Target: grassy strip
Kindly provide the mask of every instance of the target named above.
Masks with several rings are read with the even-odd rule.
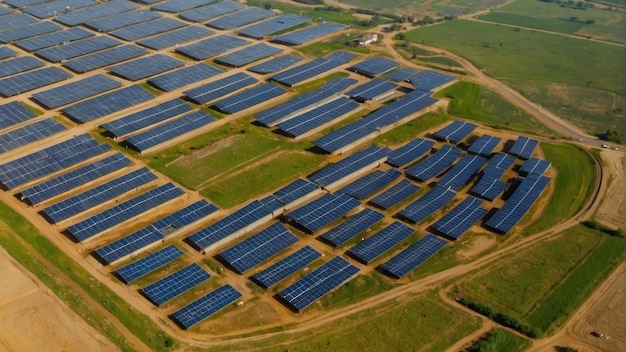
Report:
[[[119,319],[127,328],[154,351],[167,351],[179,343],[159,329],[157,325],[146,316],[134,309],[107,287],[101,284],[84,269],[65,254],[48,239],[40,234],[34,226],[4,203],[0,203],[0,214],[4,222],[35,250],[52,263],[106,309]],[[16,239],[2,235],[3,245],[11,255],[47,285],[80,316],[109,338],[123,350],[128,351],[133,350],[132,346],[96,310],[74,293],[68,285],[61,282],[38,260]]]
[[[542,18],[502,12],[490,12],[487,14],[479,17],[479,19],[492,22],[505,24],[550,31],[561,33],[572,34],[579,30],[585,24],[581,22],[576,22],[565,19],[560,19]]]
[[[414,120],[399,126],[377,137],[374,142],[378,144],[392,147],[396,147],[412,140],[421,134],[436,126],[452,120],[452,117],[442,110],[435,112],[430,112],[419,117]]]
[[[491,330],[477,341],[470,347],[466,350],[469,352],[489,352],[494,351],[521,352],[527,350],[532,345],[531,341],[503,329],[496,328]]]

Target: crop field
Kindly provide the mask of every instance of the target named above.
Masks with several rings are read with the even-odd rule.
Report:
[[[485,15],[479,16],[478,18],[486,21],[524,27],[569,34],[572,34],[579,30],[583,27],[583,23],[569,20],[565,18],[560,19],[544,18],[535,17],[497,11],[493,11]]]

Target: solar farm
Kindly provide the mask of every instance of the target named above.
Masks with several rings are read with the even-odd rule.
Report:
[[[226,0],[139,2],[116,0],[107,2],[75,1],[70,12],[55,1],[46,6],[17,1],[6,16],[14,16],[11,27],[0,31],[0,113],[0,187],[43,220],[67,247],[85,254],[80,265],[93,267],[111,284],[174,328],[198,332],[206,324],[261,302],[271,302],[296,318],[323,310],[323,301],[353,279],[376,272],[390,283],[401,284],[415,279],[412,273],[469,234],[479,232],[507,236],[526,225],[527,214],[548,195],[554,174],[535,137],[497,132],[471,122],[456,120],[437,126],[398,145],[386,146],[372,142],[380,135],[446,105],[432,94],[458,78],[430,70],[418,71],[386,57],[339,51],[319,58],[303,56],[298,47],[328,35],[350,31],[348,26],[257,8]],[[284,143],[309,143],[304,153],[315,153],[325,160],[316,170],[285,181],[279,188],[231,207],[221,207],[197,190],[150,167],[150,158],[235,121],[239,121]]]

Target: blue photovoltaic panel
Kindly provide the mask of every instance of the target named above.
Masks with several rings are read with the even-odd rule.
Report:
[[[350,67],[350,70],[369,77],[373,77],[378,75],[395,69],[398,65],[396,62],[390,59],[382,57],[374,57],[358,63]]]
[[[134,280],[171,262],[184,254],[181,250],[172,245],[171,245],[129,264],[115,271],[116,274],[126,285]]]
[[[240,89],[244,88],[257,82],[257,79],[242,72],[241,72],[216,80],[202,86],[184,92],[185,95],[198,104],[204,104]]]
[[[137,42],[139,44],[146,47],[157,50],[181,44],[190,41],[208,36],[214,32],[204,27],[192,26],[185,27],[143,39]]]
[[[133,10],[139,7],[138,5],[126,0],[114,0],[107,2],[73,11],[69,13],[60,15],[55,20],[68,26],[73,26],[88,22],[95,19],[103,17],[117,14]]]
[[[302,60],[302,57],[295,55],[286,55],[284,56],[278,57],[253,66],[247,69],[248,71],[256,73],[263,74],[273,73],[279,71],[288,67]]]
[[[266,207],[262,202],[255,200],[249,204],[186,238],[198,249],[202,249],[207,247],[250,225],[266,216],[271,214],[271,210]]]
[[[388,261],[381,265],[381,268],[395,278],[400,279],[416,268],[444,247],[447,243],[447,242],[431,234],[427,234],[423,238],[411,245]]]
[[[290,136],[297,137],[305,134],[352,112],[360,107],[358,103],[346,97],[339,97],[304,113],[295,116],[279,124],[279,128]]]
[[[335,289],[351,279],[358,274],[359,269],[351,264],[341,257],[337,256],[278,293],[278,296],[291,307],[299,312],[318,300],[333,289]]]
[[[356,53],[352,52],[342,51],[334,51],[324,57],[327,59],[334,62],[338,65],[341,65],[346,63],[353,59],[355,56],[356,58]]]
[[[162,72],[171,70],[184,65],[183,61],[173,58],[163,54],[157,54],[145,57],[138,59],[109,68],[110,73],[117,75],[132,81],[136,81]]]
[[[111,156],[58,176],[21,191],[22,197],[27,200],[32,204],[36,204],[68,191],[128,166],[133,163],[122,154],[117,153]]]
[[[223,112],[230,114],[236,113],[258,105],[265,104],[270,100],[286,93],[286,90],[271,83],[266,83],[218,101],[214,105],[214,107]]]
[[[416,138],[411,141],[405,145],[389,153],[387,163],[395,167],[400,167],[410,163],[416,160],[426,154],[430,152],[435,143],[434,141],[420,138]]]
[[[512,156],[508,154],[502,153],[495,153],[489,161],[487,166],[484,170],[491,169],[499,169],[503,172],[507,169],[514,163],[516,159]],[[499,177],[502,175],[498,176]]]
[[[98,36],[84,39],[57,46],[41,49],[35,52],[35,54],[51,62],[60,62],[79,56],[120,45],[121,42],[106,36]]]
[[[421,188],[410,181],[404,178],[403,180],[386,191],[377,196],[370,201],[370,203],[376,206],[385,210],[394,206],[398,204],[403,201],[416,192]]]
[[[333,195],[335,194],[325,194],[325,195],[303,206],[288,213],[287,216],[306,230],[311,233],[316,231],[336,220],[350,211],[360,206],[359,202],[350,196],[343,194]]]
[[[176,98],[126,116],[102,125],[101,126],[116,137],[120,137],[157,123],[164,121],[170,118],[192,110],[192,108],[182,100],[178,98]]]
[[[301,45],[333,33],[350,28],[346,25],[329,22],[322,23],[299,30],[276,36],[273,39],[274,42],[287,45]]]
[[[185,330],[190,328],[201,321],[209,317],[241,297],[242,295],[231,286],[228,284],[218,288],[193,302],[172,313],[171,318],[174,320]]]
[[[11,6],[15,7],[22,8],[35,5],[48,1],[49,0],[5,0],[4,3]],[[7,10],[2,10],[1,14],[3,15],[12,12],[12,10],[2,7],[2,8]]]
[[[348,250],[349,254],[366,264],[369,264],[378,257],[398,244],[415,232],[413,229],[399,222],[394,222],[377,233],[367,238]]]
[[[408,78],[414,75],[420,71],[410,68],[401,68],[396,70],[395,70],[385,75],[386,78],[397,82],[407,81]]]
[[[20,147],[45,138],[66,130],[65,126],[57,122],[51,118],[40,120],[0,135],[0,154],[13,150]]]
[[[403,209],[397,214],[414,223],[418,223],[433,214],[454,198],[455,192],[443,187],[436,186],[427,193]]]
[[[282,188],[274,193],[272,194],[278,201],[284,205],[289,204],[315,191],[319,190],[319,186],[315,184],[305,180],[301,179],[297,179],[297,180]]]
[[[263,206],[271,212],[273,212],[283,208],[283,204],[276,199],[276,198],[271,195],[259,200],[263,205]]]
[[[53,109],[108,91],[121,86],[119,82],[100,74],[92,76],[38,93],[33,94],[33,99],[48,109]]]
[[[499,143],[501,139],[498,137],[488,135],[484,135],[472,143],[472,145],[468,148],[468,152],[473,154],[477,154],[486,157],[490,155]]]
[[[233,29],[248,24],[270,17],[277,14],[273,11],[256,7],[247,7],[245,9],[228,14],[206,24],[211,27],[224,30],[227,29]]]
[[[294,14],[282,14],[284,15],[277,16],[253,25],[248,26],[238,31],[239,35],[250,37],[257,39],[261,39],[272,34],[286,30],[310,22],[311,18]]]
[[[138,86],[133,85],[110,92],[73,105],[63,109],[63,112],[73,119],[82,123],[89,122],[104,116],[109,115],[127,108],[147,101],[155,96]]]
[[[395,169],[390,170],[385,172],[377,170],[364,176],[341,188],[338,192],[346,193],[360,200],[364,199],[386,187],[401,175],[401,172]]]
[[[36,23],[26,26],[12,29],[0,32],[0,42],[8,43],[44,34],[57,31],[63,28],[55,23],[47,21],[43,22]]]
[[[273,76],[272,80],[290,87],[309,79],[316,77],[318,77],[323,74],[337,68],[338,64],[331,60],[324,58],[319,58],[300,65],[285,71],[279,73]]]
[[[246,239],[218,254],[222,259],[230,265],[237,273],[242,274],[260,264],[296,242],[298,242],[298,238],[285,228],[281,223],[277,222],[269,227]]]
[[[6,46],[0,46],[0,60],[1,60],[12,57],[17,55],[17,53],[13,50],[10,48]]]
[[[509,153],[517,156],[523,159],[530,159],[536,148],[538,144],[538,141],[524,136],[520,136],[511,148]]]
[[[340,246],[348,241],[360,233],[366,230],[384,218],[384,215],[370,209],[366,208],[342,223],[320,236],[323,239],[336,247]]]
[[[283,49],[271,46],[264,43],[258,43],[224,55],[219,57],[215,58],[215,62],[226,65],[237,67],[243,66],[252,62],[260,60],[270,56],[275,55],[283,51]]]
[[[363,101],[375,99],[381,96],[385,95],[391,91],[395,90],[398,86],[391,82],[381,78],[376,77],[368,82],[353,89],[346,93],[349,96]]]
[[[176,51],[196,60],[203,60],[235,48],[240,47],[249,43],[247,40],[229,35],[219,35],[195,43],[190,45],[176,48]]]
[[[204,22],[210,19],[245,8],[245,5],[238,2],[225,0],[216,3],[186,11],[181,13],[179,16],[183,19],[194,22]]]
[[[150,21],[127,27],[112,32],[109,34],[124,40],[131,41],[179,28],[187,26],[187,24],[179,20],[168,18],[162,18]]]
[[[438,221],[432,225],[434,229],[450,238],[457,239],[471,227],[476,222],[480,219],[487,213],[487,209],[481,208],[482,202],[481,200],[470,196]]]
[[[2,6],[0,6],[0,15],[5,15],[13,12],[13,9],[10,9],[6,7]],[[11,0],[8,1],[10,2],[6,2],[5,0],[5,3],[10,5]]]
[[[19,47],[30,52],[36,51],[48,47],[64,43],[82,39],[94,36],[93,33],[82,28],[75,27],[61,31],[51,33],[19,41],[14,44]]]
[[[184,191],[170,183],[164,185],[151,190],[117,205],[114,207],[97,214],[68,227],[67,231],[80,242],[87,240],[108,229],[175,198],[184,194]]]
[[[264,270],[252,276],[251,279],[266,288],[268,288],[274,285],[308,265],[321,256],[321,254],[308,245],[277,262]]]
[[[0,105],[0,130],[35,118],[38,115],[27,108],[27,107],[16,101]]]
[[[439,180],[438,185],[457,190],[471,182],[484,164],[486,160],[482,157],[477,155],[465,155]]]
[[[216,120],[211,116],[202,111],[198,110],[173,120],[164,123],[139,134],[127,138],[125,142],[137,150],[142,152],[148,149],[170,140],[174,139],[186,133],[191,132],[204,126]]]
[[[536,158],[531,158],[524,162],[520,169],[520,173],[528,175],[531,174],[543,174],[551,167],[551,163],[545,160]]]
[[[350,145],[371,134],[379,132],[381,128],[392,125],[405,118],[409,117],[423,109],[428,107],[437,102],[437,99],[430,97],[429,93],[415,91],[408,94],[403,98],[385,105],[379,109],[359,120],[327,134],[313,142],[318,147],[325,151],[332,153],[340,150],[346,146]]]
[[[63,63],[64,66],[69,68],[73,71],[79,73],[83,73],[107,66],[123,61],[138,57],[147,53],[146,49],[130,44],[104,50],[67,61]]]
[[[406,174],[420,181],[425,182],[438,175],[453,164],[461,154],[461,149],[459,148],[448,145],[443,145],[438,151],[419,163],[405,170]]]
[[[507,183],[500,180],[499,178],[502,174],[498,173],[495,175],[493,170],[498,170],[494,168],[495,169],[485,169],[479,181],[471,190],[472,193],[482,197],[489,200],[493,200],[504,191],[507,186]]]
[[[47,18],[56,16],[64,13],[68,8],[72,10],[94,5],[96,2],[92,0],[58,0],[54,1],[47,1],[42,4],[37,4],[33,6],[26,6],[23,11],[36,17],[41,18]]]
[[[537,174],[531,174],[520,182],[520,183],[504,205],[493,214],[486,222],[486,226],[503,233],[510,231],[521,219],[525,215],[547,186],[550,180],[550,178]]]
[[[0,79],[0,92],[3,96],[8,97],[16,95],[35,89],[49,85],[72,77],[70,74],[56,67],[46,67],[43,68],[11,76],[6,78]]]
[[[153,303],[157,306],[159,306],[189,290],[209,279],[212,276],[208,273],[197,264],[193,263],[180,270],[157,281],[141,289],[142,293]]]
[[[414,85],[418,90],[425,91],[434,91],[439,87],[448,83],[456,80],[456,78],[445,74],[433,71],[425,70],[427,71],[422,71],[410,77],[409,78],[410,83]]]
[[[349,78],[336,78],[330,80],[322,87],[300,95],[286,102],[255,114],[255,117],[257,121],[267,126],[272,126],[282,121],[286,118],[293,115],[299,111],[315,104],[321,103],[326,99],[336,95],[349,86],[357,82],[356,80]]]
[[[449,141],[455,143],[457,143],[466,138],[477,126],[471,123],[459,120],[456,120],[451,123],[434,134],[435,138],[445,141]]]
[[[0,77],[3,77],[37,68],[43,66],[44,66],[44,62],[33,57],[29,56],[21,56],[0,62]]]
[[[218,0],[168,0],[152,7],[153,10],[167,12],[172,13],[176,13],[203,6],[214,2]]]
[[[95,254],[101,261],[107,265],[149,245],[159,242],[166,236],[174,231],[192,223],[215,212],[218,208],[215,205],[204,200],[200,200],[157,221],[139,230],[95,250]]]
[[[163,17],[162,15],[153,11],[138,10],[136,11],[128,12],[120,14],[116,14],[111,16],[93,20],[85,23],[86,26],[101,32],[108,32],[125,27]]]
[[[159,89],[167,92],[175,90],[196,82],[204,80],[224,72],[223,70],[202,62],[201,62],[194,65],[181,68],[149,79],[148,82],[153,86]]]
[[[2,16],[2,21],[0,21],[0,31],[2,31],[16,27],[20,27],[35,23],[37,22],[37,19],[28,15],[21,13],[16,13],[14,14],[10,14]]]
[[[106,183],[45,208],[43,212],[46,216],[56,223],[77,214],[85,211],[107,201],[115,198],[129,191],[134,190],[144,185],[157,179],[157,177],[146,168],[143,168],[127,174]]]
[[[328,166],[320,170],[309,176],[311,180],[322,186],[327,186],[336,182],[350,175],[363,169],[363,168],[376,163],[381,163],[385,161],[389,152],[389,148],[383,148],[375,146],[371,146],[364,150],[359,151],[334,164]]]

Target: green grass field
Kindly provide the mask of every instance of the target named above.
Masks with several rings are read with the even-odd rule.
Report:
[[[479,16],[479,19],[491,22],[512,25],[520,27],[537,29],[561,33],[572,34],[583,28],[583,23],[571,21],[566,18],[544,18],[497,11],[492,11],[485,15]]]
[[[504,329],[496,328],[491,330],[484,336],[467,349],[467,352],[485,352],[494,351],[521,352],[527,350],[532,345],[531,341]]]
[[[436,64],[453,67],[454,68],[461,68],[463,67],[459,63],[454,60],[447,57],[439,56],[435,57],[427,57],[423,58],[421,57],[417,59],[422,62]]]

